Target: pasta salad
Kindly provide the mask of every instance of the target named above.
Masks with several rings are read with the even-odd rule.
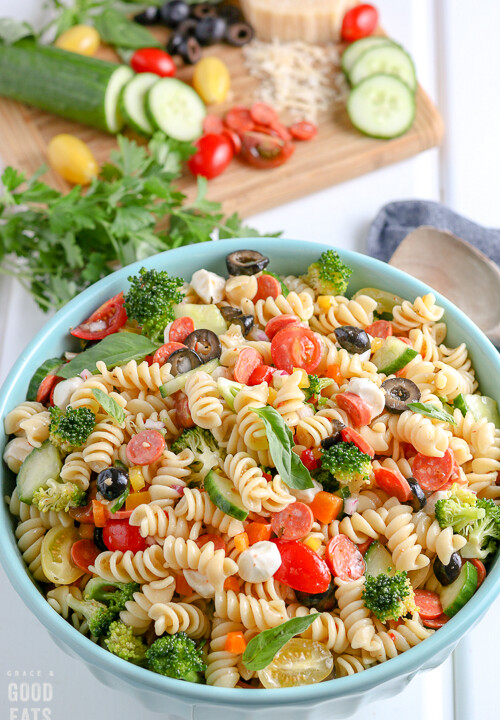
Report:
[[[328,250],[300,276],[281,276],[257,250],[239,250],[226,256],[228,279],[201,268],[186,282],[163,271],[142,269],[123,290],[70,332],[81,341],[81,350],[46,360],[33,376],[25,400],[5,416],[5,462],[16,477],[16,487],[6,501],[16,521],[15,536],[24,561],[52,608],[83,634],[121,658],[171,678],[223,687],[276,688],[315,683],[357,673],[409,650],[443,626],[476,592],[500,543],[500,419],[495,401],[481,394],[465,344],[448,348],[442,310],[431,293],[410,302],[378,288],[364,288],[350,298],[346,294],[351,271],[334,250]]]

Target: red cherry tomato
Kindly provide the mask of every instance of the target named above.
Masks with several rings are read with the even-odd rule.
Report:
[[[162,434],[158,430],[149,429],[140,432],[133,436],[127,445],[126,452],[127,457],[133,464],[142,466],[152,464],[160,458],[165,448],[165,440]]]
[[[50,406],[54,406],[53,398],[55,389],[58,383],[63,381],[63,378],[57,377],[55,382],[53,382],[50,392],[49,401],[48,405],[49,404]]]
[[[385,491],[388,495],[396,497],[402,504],[411,498],[411,489],[406,479],[399,473],[388,468],[380,467],[373,470],[376,483],[378,487]]]
[[[326,592],[331,580],[331,575],[325,562],[308,546],[296,540],[286,540],[272,539],[279,549],[282,561],[281,566],[274,575],[275,579],[296,590],[312,594]]]
[[[476,590],[480,587],[486,577],[486,569],[482,561],[478,559],[472,558],[466,560],[475,566],[477,570],[478,575],[477,586]]]
[[[278,279],[270,275],[263,274],[257,278],[257,294],[251,299],[254,303],[258,300],[265,300],[269,297],[276,299],[281,293],[281,284]]]
[[[314,455],[313,451],[310,449],[304,449],[300,455],[300,460],[309,471],[312,471],[316,469],[321,465],[320,461]]]
[[[214,534],[203,534],[197,538],[195,542],[199,548],[203,547],[207,542],[213,542],[215,551],[222,549],[225,551],[226,547],[225,543],[221,536],[218,536]]]
[[[145,538],[141,536],[139,527],[130,525],[128,520],[117,520],[115,521],[109,521],[103,529],[103,540],[107,548],[112,551],[118,550],[124,552],[130,550],[135,553],[146,549],[147,545]]]
[[[274,335],[271,344],[271,353],[273,361],[276,367],[291,374],[294,368],[300,368],[305,370],[309,374],[313,373],[320,361],[322,352],[322,345],[317,335],[308,328],[301,326],[290,326],[284,328]]]
[[[417,589],[415,592],[415,605],[417,606],[418,612],[422,620],[436,619],[443,613],[443,609],[439,595],[435,592],[427,590]]]
[[[153,363],[157,363],[161,366],[167,362],[169,356],[175,351],[187,347],[181,342],[168,342],[157,349],[153,356]]]
[[[302,502],[294,502],[281,511],[271,515],[271,528],[278,538],[285,540],[298,540],[304,537],[311,529],[314,522],[314,517],[310,508]]]
[[[393,329],[392,325],[389,321],[383,320],[378,320],[365,328],[365,332],[373,337],[386,338],[393,335]]]
[[[341,580],[348,581],[359,579],[365,573],[365,563],[362,554],[354,543],[346,536],[346,535],[340,534],[331,539],[326,547],[325,556],[326,562],[333,576],[339,577]]]
[[[438,629],[448,622],[450,617],[443,613],[438,617],[434,619],[428,618],[430,619],[422,619],[424,626],[431,629]]]
[[[127,315],[124,305],[124,300],[123,291],[117,295],[111,298],[102,305],[85,321],[71,331],[72,335],[81,339],[94,340],[101,339],[115,332],[124,325],[127,319]]]
[[[376,455],[374,450],[371,446],[358,432],[351,428],[346,427],[341,430],[341,437],[344,442],[351,442],[357,446],[360,451],[369,455],[372,459]]]
[[[213,114],[207,114],[204,119],[202,126],[203,130],[203,134],[222,134],[224,130],[224,123],[220,117]]]
[[[363,556],[365,555],[368,549],[372,543],[373,541],[370,537],[369,539],[362,543],[358,543],[357,545],[358,549]]]
[[[241,134],[253,128],[254,124],[249,111],[246,107],[236,106],[227,112],[224,118],[224,122],[227,127],[239,134]]]
[[[45,404],[52,398],[53,392],[55,387],[62,379],[53,374],[49,374],[42,380],[38,389],[36,397],[36,401]]]
[[[297,140],[301,141],[305,141],[313,139],[317,133],[317,126],[310,122],[306,121],[302,121],[293,124],[289,126],[289,130],[292,137]]]
[[[258,169],[266,169],[278,167],[286,162],[291,156],[295,149],[292,143],[281,140],[280,138],[253,131],[247,131],[242,136],[242,144],[241,157],[252,166]]]
[[[137,73],[142,73],[147,72],[155,74],[162,77],[174,77],[176,73],[176,66],[174,61],[168,53],[158,48],[151,47],[149,48],[142,48],[135,51],[130,61],[132,69]]]
[[[286,142],[290,142],[292,140],[292,136],[288,128],[279,121],[276,121],[268,128],[269,134],[274,135],[282,140]]]
[[[224,135],[219,135],[212,133],[203,136],[197,140],[194,144],[197,149],[196,153],[189,158],[188,163],[189,169],[194,176],[201,175],[208,179],[212,179],[218,176],[228,167],[233,157],[233,147],[231,141]]]
[[[253,386],[261,384],[263,382],[270,384],[273,378],[273,368],[267,365],[258,365],[254,370],[250,376],[248,380],[247,385]]]
[[[249,347],[245,347],[240,352],[234,368],[234,379],[238,382],[248,385],[248,381],[255,369],[259,366],[263,364],[263,359],[259,352],[255,348]]]
[[[170,327],[169,332],[169,341],[172,343],[183,343],[189,334],[195,330],[194,322],[192,318],[188,316],[182,317],[175,320]],[[174,349],[180,349],[179,347]]]
[[[174,398],[176,413],[177,424],[184,429],[193,428],[195,424],[191,416],[187,395],[184,392],[180,391],[173,396]]]
[[[239,155],[241,151],[242,143],[240,136],[234,131],[227,128],[222,131],[222,134],[228,138],[231,143],[233,148],[233,152],[235,156]]]
[[[376,29],[378,22],[378,11],[373,5],[367,4],[361,4],[348,11],[344,16],[342,24],[341,33],[342,39],[348,42],[352,42],[372,34]]]
[[[83,539],[75,542],[71,548],[71,557],[74,564],[88,573],[90,565],[94,565],[96,559],[100,552],[92,539]]]
[[[418,453],[415,457],[412,468],[412,472],[414,477],[418,482],[425,493],[431,494],[441,489],[448,481],[453,471],[454,463],[454,457],[451,450],[448,448],[442,458],[435,457],[431,457]]]
[[[281,330],[289,326],[301,326],[301,321],[294,315],[286,314],[274,317],[268,322],[265,328],[265,333],[271,341],[275,335]]]
[[[255,102],[250,109],[250,116],[255,123],[267,126],[271,125],[278,120],[278,116],[275,110],[267,104],[260,102]]]
[[[336,394],[336,398],[337,405],[348,413],[353,423],[357,428],[369,424],[371,420],[371,410],[369,406],[360,396],[350,392]]]

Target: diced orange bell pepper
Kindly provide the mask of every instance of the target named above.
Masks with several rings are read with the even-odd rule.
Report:
[[[340,497],[325,491],[320,491],[315,496],[312,502],[309,506],[313,513],[314,517],[322,523],[327,524],[334,520],[340,513],[343,507],[343,501]]]
[[[249,546],[249,538],[246,532],[238,533],[234,538],[234,544],[236,549],[240,552],[245,551]]]
[[[94,523],[96,527],[104,527],[107,521],[108,515],[106,507],[100,501],[93,499],[92,502]]]
[[[335,364],[332,364],[327,367],[325,376],[332,379],[340,386],[342,379],[341,371],[339,366]]]
[[[247,644],[244,635],[242,631],[232,631],[227,634],[226,641],[224,646],[224,650],[230,653],[239,654],[243,653],[245,649]]]
[[[232,591],[237,594],[240,592],[240,584],[238,580],[235,576],[231,576],[226,578],[224,582],[224,588],[225,592]]]
[[[248,541],[250,546],[258,542],[262,541],[266,541],[270,540],[271,534],[271,524],[258,522],[251,522],[246,526],[245,530],[248,537]]]
[[[176,576],[176,592],[181,595],[188,596],[193,594],[193,590],[187,581],[183,573],[182,572]]]

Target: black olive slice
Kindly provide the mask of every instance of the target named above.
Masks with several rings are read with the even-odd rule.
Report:
[[[444,565],[436,555],[433,565],[433,569],[436,577],[439,583],[444,586],[449,585],[455,581],[459,575],[462,567],[462,558],[458,552],[454,552],[451,556],[451,558],[448,564]]]
[[[211,3],[206,2],[204,3],[199,3],[195,5],[191,8],[191,15],[195,18],[199,20],[209,17],[215,17],[217,14],[216,10]]]
[[[410,487],[412,493],[412,497],[408,502],[411,506],[414,511],[417,512],[423,508],[426,504],[426,497],[422,489],[416,479],[412,478],[408,478],[408,483]]]
[[[226,264],[229,275],[235,276],[244,275],[253,275],[265,269],[269,263],[269,258],[263,256],[260,252],[252,250],[238,250],[227,255],[226,260]]]
[[[250,25],[244,22],[230,24],[225,33],[225,39],[228,44],[236,47],[240,47],[250,42],[254,36],[254,30]]]
[[[418,402],[421,396],[421,393],[417,385],[411,380],[404,378],[390,378],[382,383],[382,387],[385,391],[385,406],[391,412],[399,414],[406,410],[409,403]]]
[[[233,5],[226,5],[228,6],[217,7],[217,15],[225,20],[228,25],[243,21],[243,16],[239,8]]]
[[[370,339],[367,333],[361,328],[353,326],[342,326],[334,330],[336,338],[340,346],[352,354],[360,354],[371,348]]]
[[[220,342],[218,337],[213,331],[206,329],[198,329],[189,334],[184,341],[185,346],[194,351],[199,358],[205,363],[213,359],[220,357],[222,351]]]
[[[321,447],[326,450],[338,443],[342,440],[341,433],[342,429],[346,426],[340,421],[336,419],[332,420],[333,432],[331,435],[321,441]]]
[[[243,336],[246,337],[251,330],[254,324],[254,319],[252,315],[241,315],[234,318],[231,322],[231,324],[235,324],[240,326]]]
[[[230,306],[220,307],[220,311],[223,317],[226,322],[230,323],[237,317],[242,316],[242,312],[240,309]]]
[[[185,40],[184,36],[180,32],[175,32],[170,35],[166,45],[166,49],[169,54],[173,56],[179,54],[180,48],[183,44]]]
[[[311,594],[300,591],[295,591],[298,602],[302,605],[309,608],[313,608],[321,612],[325,612],[333,610],[336,604],[335,593],[336,587],[333,578],[332,579],[329,586],[325,592],[316,594]]]
[[[95,527],[93,534],[93,539],[96,546],[100,551],[104,552],[108,551],[108,548],[104,542],[103,535],[103,527]]]
[[[188,18],[190,11],[189,5],[183,0],[171,0],[165,3],[160,9],[159,13],[162,21],[168,28],[176,28],[177,26]]]
[[[150,7],[147,7],[144,11],[134,15],[133,20],[137,23],[143,25],[152,25],[160,21],[159,8],[154,6]]]
[[[97,488],[98,490],[106,500],[112,500],[117,498],[124,492],[127,487],[129,478],[127,469],[115,467],[109,467],[99,473],[97,480]]]
[[[185,373],[203,364],[201,357],[194,351],[188,347],[176,350],[167,358],[167,362],[171,363],[171,374],[174,376]]]
[[[202,19],[198,22],[194,33],[195,37],[202,46],[207,46],[221,41],[224,37],[226,29],[226,23],[224,19],[216,16],[209,16]]]
[[[201,47],[197,41],[194,37],[187,37],[180,46],[178,52],[181,57],[186,64],[195,64],[201,59],[202,53]]]

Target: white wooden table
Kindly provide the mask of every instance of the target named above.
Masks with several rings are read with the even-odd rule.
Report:
[[[364,238],[370,221],[382,205],[393,200],[415,198],[439,200],[479,223],[500,227],[500,206],[498,202],[498,160],[500,153],[498,126],[500,100],[495,83],[496,72],[500,67],[500,44],[498,40],[500,5],[497,0],[483,0],[479,5],[463,0],[377,0],[384,28],[410,51],[415,60],[420,81],[440,107],[446,123],[446,140],[440,151],[434,149],[412,159],[254,217],[250,221],[261,231],[282,229],[287,237],[319,240],[342,247],[363,251]],[[136,702],[101,685],[84,667],[66,656],[50,641],[41,625],[23,606],[0,569],[2,588],[0,599],[0,639],[3,650],[0,654],[0,717],[12,720],[41,720],[41,715],[13,713],[13,707],[35,708],[37,703],[11,703],[6,690],[15,672],[42,671],[42,679],[52,683],[54,696],[49,704],[53,720],[70,717],[74,720],[105,720],[112,718],[154,720],[159,716],[141,708]],[[452,658],[440,668],[415,678],[405,692],[392,700],[374,704],[353,715],[352,720],[398,720],[403,713],[405,720],[492,720],[500,717],[495,698],[500,634],[500,604],[498,600],[479,626],[462,642]],[[4,379],[18,354],[46,319],[21,289],[2,277],[0,281],[0,383]],[[0,16],[14,16],[36,22],[42,11],[41,0],[0,0]]]

